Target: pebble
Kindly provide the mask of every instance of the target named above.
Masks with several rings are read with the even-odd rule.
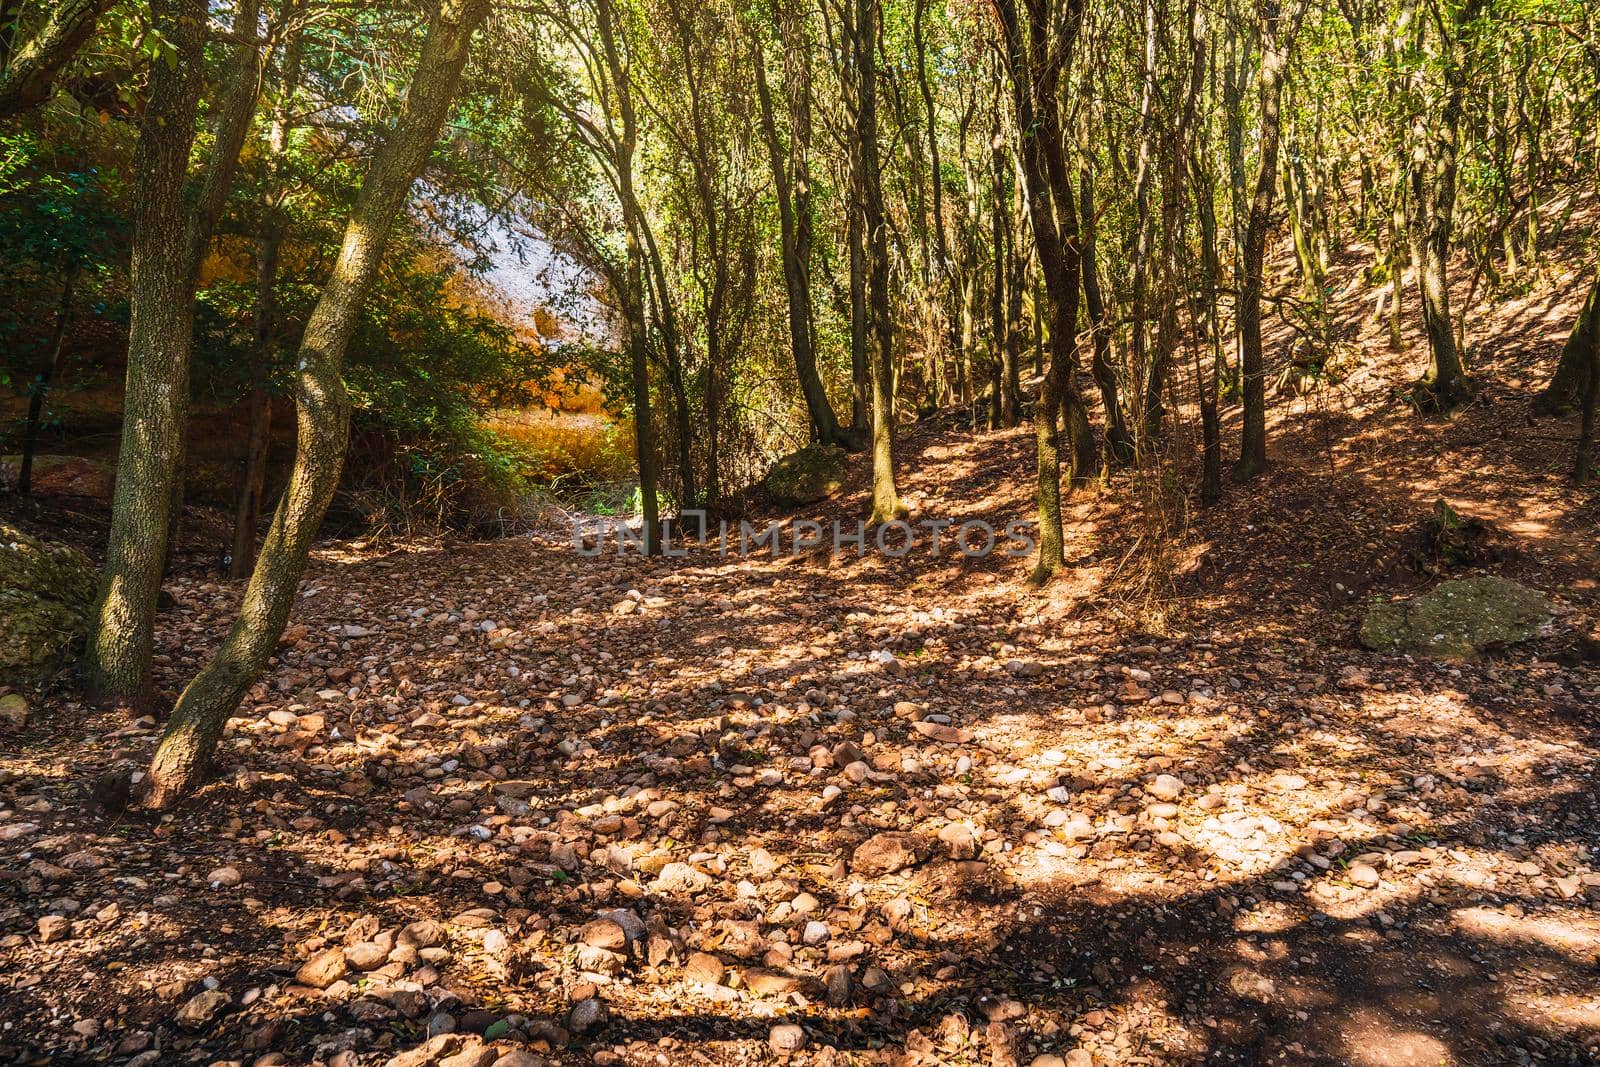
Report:
[[[793,1053],[803,1048],[808,1040],[803,1028],[797,1024],[777,1024],[769,1030],[768,1044],[775,1051],[781,1054]]]

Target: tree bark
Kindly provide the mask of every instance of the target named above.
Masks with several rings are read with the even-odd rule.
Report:
[[[1424,329],[1429,343],[1430,363],[1421,383],[1437,408],[1448,410],[1471,398],[1473,388],[1457,345],[1448,284],[1448,260],[1453,229],[1458,167],[1459,127],[1466,90],[1466,47],[1463,39],[1468,26],[1481,11],[1485,0],[1466,0],[1453,17],[1450,32],[1441,28],[1446,91],[1440,110],[1438,127],[1428,159],[1414,166],[1411,177],[1412,197],[1415,210],[1412,240]]]
[[[1571,352],[1575,361],[1584,363],[1584,371],[1575,388],[1581,397],[1581,423],[1572,476],[1575,483],[1583,484],[1594,478],[1596,473],[1592,462],[1597,401],[1600,397],[1600,271],[1597,272],[1586,301],[1566,344],[1563,354],[1563,363]]]
[[[1305,0],[1290,0],[1282,11],[1277,0],[1260,0],[1259,17],[1262,54],[1257,79],[1260,111],[1258,133],[1260,151],[1254,192],[1250,204],[1244,243],[1237,316],[1240,339],[1243,404],[1243,441],[1235,475],[1241,478],[1252,478],[1263,471],[1267,462],[1265,406],[1265,372],[1261,330],[1261,300],[1264,288],[1263,271],[1265,248],[1270,228],[1273,196],[1278,182],[1278,156],[1282,86],[1295,38],[1305,10]]]
[[[443,0],[432,20],[398,123],[374,154],[346,228],[338,260],[307,323],[296,359],[297,456],[288,488],[279,503],[233,627],[214,657],[183,691],[152,761],[147,806],[167,808],[197,788],[208,776],[217,742],[229,715],[259,677],[286,624],[311,546],[339,480],[348,433],[348,402],[341,376],[343,358],[367,293],[378,271],[393,221],[404,208],[451,106],[474,31],[487,13],[488,0]]]
[[[187,404],[195,271],[190,212],[186,201],[187,171],[204,71],[205,0],[151,0],[154,24],[176,52],[176,61],[151,63],[149,98],[132,161],[140,193],[132,208],[131,316],[120,451],[107,553],[80,671],[85,687],[92,695],[123,701],[139,711],[149,706],[155,610],[165,558],[172,497]]]
[[[50,8],[45,20],[25,42],[11,50],[0,72],[0,120],[38,106],[48,100],[56,74],[79,50],[92,33],[99,17],[110,5],[109,0],[58,0]],[[156,12],[159,3],[152,3],[152,14],[159,18]]]
[[[78,268],[74,266],[68,268],[63,284],[55,322],[47,348],[47,355],[41,365],[30,390],[18,476],[17,493],[24,496],[31,494],[31,474],[41,427],[44,403],[59,374],[66,329],[70,316]]]
[[[1581,403],[1590,372],[1590,354],[1600,340],[1600,292],[1592,285],[1587,298],[1564,345],[1555,371],[1549,383],[1533,400],[1532,409],[1536,415],[1552,415],[1568,413]]]
[[[889,299],[889,254],[879,164],[876,91],[879,0],[856,0],[854,33],[852,39],[858,81],[856,123],[857,154],[861,178],[861,228],[866,257],[867,351],[871,374],[872,422],[871,450],[873,491],[870,521],[877,525],[903,516],[907,512],[899,498],[893,468],[893,441],[895,410],[895,369]]]
[[[766,141],[779,210],[781,262],[785,281],[791,349],[815,441],[827,446],[840,441],[839,424],[818,371],[813,335],[809,256],[811,239],[810,175],[808,165],[809,115],[809,84],[787,86],[790,95],[799,94],[803,99],[791,102],[791,139],[787,155],[779,140],[761,41],[755,39],[752,48],[763,133]]]
[[[1060,111],[1060,81],[1069,66],[1083,16],[1083,0],[1063,0],[1058,10],[1051,0],[1026,0],[1026,25],[1019,16],[1016,0],[996,0],[1021,146],[1021,168],[1038,257],[1048,298],[1050,355],[1041,380],[1035,417],[1039,557],[1032,575],[1036,584],[1048,581],[1065,563],[1061,507],[1060,418],[1066,412],[1072,461],[1070,476],[1075,481],[1093,467],[1093,449],[1087,419],[1072,379],[1081,266],[1075,191],[1066,166]]]
[[[1106,443],[1109,461],[1128,463],[1134,455],[1133,442],[1125,425],[1112,351],[1112,327],[1110,311],[1105,302],[1099,280],[1092,174],[1086,166],[1080,170],[1079,191],[1084,233],[1081,269],[1085,308],[1091,325],[1093,349],[1091,375],[1100,392],[1106,420]]]

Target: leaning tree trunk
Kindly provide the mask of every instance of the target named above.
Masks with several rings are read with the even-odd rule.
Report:
[[[1236,477],[1249,478],[1263,472],[1267,462],[1265,404],[1265,372],[1261,330],[1261,307],[1265,247],[1270,227],[1273,198],[1277,183],[1281,93],[1292,47],[1305,7],[1305,0],[1289,0],[1288,10],[1280,11],[1276,0],[1261,0],[1260,27],[1262,53],[1257,80],[1260,110],[1258,134],[1260,149],[1255,189],[1251,199],[1243,249],[1237,319],[1240,340],[1243,405],[1243,437],[1240,458],[1235,468]]]
[[[1584,362],[1583,376],[1577,387],[1581,395],[1581,424],[1572,477],[1579,484],[1586,483],[1596,475],[1591,458],[1595,433],[1596,406],[1600,399],[1600,271],[1596,273],[1588,298],[1563,352],[1563,363],[1569,353],[1576,353],[1575,359]]]
[[[60,68],[73,57],[92,33],[98,18],[110,4],[108,0],[56,0],[43,22],[27,40],[11,51],[0,71],[0,120],[43,104],[49,98],[53,81]],[[160,4],[152,4],[152,14],[159,19]]]
[[[287,622],[311,546],[339,480],[348,433],[348,402],[341,376],[343,358],[368,291],[378,271],[391,226],[410,198],[412,186],[431,152],[457,89],[472,34],[487,12],[488,0],[444,0],[433,19],[399,121],[374,155],[350,217],[334,270],[307,322],[296,359],[297,454],[287,490],[281,498],[233,627],[213,658],[182,693],[150,766],[148,806],[166,808],[197,788],[209,774],[214,751],[229,715],[261,674]]]
[[[1556,370],[1547,386],[1535,397],[1532,407],[1535,414],[1548,415],[1570,412],[1583,399],[1590,372],[1590,355],[1600,341],[1600,280],[1591,286],[1585,303],[1562,350]]]
[[[840,440],[839,425],[819,373],[813,340],[809,266],[811,216],[808,161],[809,106],[803,97],[810,92],[809,85],[790,85],[789,92],[803,98],[791,104],[792,139],[787,153],[779,140],[761,40],[753,39],[752,48],[761,121],[779,208],[781,261],[785,283],[792,355],[814,436],[819,444],[831,445]],[[795,170],[791,181],[790,166]]]

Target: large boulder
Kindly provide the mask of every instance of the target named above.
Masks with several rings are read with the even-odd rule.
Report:
[[[66,660],[85,631],[88,613],[96,590],[97,572],[88,558],[72,548],[33,537],[0,520],[0,683],[17,686],[36,685]]]
[[[770,498],[781,507],[794,507],[820,501],[838,491],[844,483],[847,458],[845,450],[836,446],[812,445],[780,458],[767,473],[764,484]]]
[[[1409,600],[1376,605],[1369,611],[1360,629],[1360,641],[1368,648],[1385,652],[1406,653],[1443,659],[1469,659],[1486,648],[1516,643],[1535,637],[1554,615],[1552,605],[1542,593],[1496,575],[1444,581],[1426,593]]]
[[[44,454],[35,456],[30,474],[30,490],[37,496],[71,496],[110,500],[115,487],[115,470],[106,464],[86,457]],[[0,456],[0,483],[9,488],[16,488],[20,474],[22,457],[18,455]]]

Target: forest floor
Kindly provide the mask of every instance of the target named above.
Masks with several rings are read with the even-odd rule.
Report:
[[[643,1064],[707,1063],[1480,1065],[1600,1063],[1599,495],[1566,486],[1573,426],[1524,419],[1574,311],[1575,277],[1473,322],[1483,394],[1453,420],[1424,420],[1392,398],[1416,361],[1389,357],[1355,320],[1347,334],[1369,359],[1342,385],[1279,407],[1270,474],[1205,510],[1129,474],[1070,498],[1066,574],[1043,591],[1026,584],[1026,559],[810,553],[797,559],[583,555],[559,534],[485,542],[331,543],[320,547],[277,661],[229,728],[224,778],[175,815],[100,811],[93,798],[103,772],[147,760],[159,727],[84,707],[64,689],[0,744],[0,1060],[8,1063]],[[1362,651],[1353,635],[1365,605],[1426,587],[1407,554],[1437,497],[1497,527],[1507,550],[1493,569],[1548,592],[1560,611],[1549,636],[1469,663],[1436,663]],[[901,483],[919,518],[1030,519],[1031,431],[970,432],[951,413],[908,428],[900,443]],[[241,589],[210,574],[199,555],[175,582],[159,635],[158,685],[176,691],[221,637]],[[102,518],[61,505],[31,521],[92,546]],[[864,499],[854,486],[811,516],[853,525]]]

